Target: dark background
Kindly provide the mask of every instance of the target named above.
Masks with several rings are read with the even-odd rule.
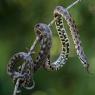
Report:
[[[70,40],[70,53],[68,62],[59,71],[51,72],[41,69],[36,72],[34,77],[36,84],[35,88],[27,94],[25,91],[23,95],[95,95],[95,53],[94,54],[95,46],[95,0],[81,0],[81,3],[78,4],[71,9],[70,8],[70,12],[75,20],[77,24],[81,38],[83,47],[86,54],[87,55],[90,66],[90,72],[94,73],[93,75],[87,73],[84,69],[76,54],[76,52],[73,44],[68,26],[66,26],[67,32],[69,36]],[[12,95],[14,87],[13,83],[11,79],[8,75],[6,71],[8,62],[11,56],[15,53],[22,51],[26,51],[26,48],[30,48],[30,47],[35,39],[34,26],[36,23],[41,22],[46,23],[48,24],[53,18],[53,12],[54,8],[58,5],[61,5],[66,7],[71,4],[75,0],[0,0],[0,91],[1,95]],[[57,33],[54,28],[56,27],[52,26],[53,34],[53,44],[51,52],[51,56],[52,56],[51,60],[53,61],[58,57],[61,48],[59,40]]]

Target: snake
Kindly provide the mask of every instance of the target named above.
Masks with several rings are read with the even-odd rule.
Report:
[[[62,6],[57,6],[55,9],[56,12],[57,10],[58,14],[59,14],[64,18],[68,25],[70,30],[71,34],[75,47],[77,54],[81,62],[86,70],[88,71],[89,65],[87,58],[87,57],[84,52],[82,45],[82,41],[81,43],[79,32],[74,20],[71,15],[68,11],[67,9]]]

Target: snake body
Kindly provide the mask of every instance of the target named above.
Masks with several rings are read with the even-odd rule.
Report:
[[[58,13],[55,9],[54,11],[54,16],[56,20],[55,19],[55,23],[56,29],[60,39],[62,49],[60,54],[56,61],[55,61],[52,63],[50,63],[50,56],[49,55],[49,60],[47,61],[46,61],[45,65],[45,69],[50,70],[58,70],[62,67],[64,66],[62,65],[66,63],[68,59],[69,49],[69,41],[68,36],[64,27],[63,19],[61,15],[59,14]]]
[[[70,44],[69,41],[68,36],[64,27],[63,19],[61,15],[57,13],[59,12],[55,10],[54,11],[54,16],[56,20],[55,19],[55,23],[56,29],[58,33],[60,39],[61,45],[62,50],[61,51],[59,58],[58,57],[57,61],[53,62],[52,64],[57,71],[58,68],[59,70],[61,66],[62,68],[64,63],[65,64],[67,62],[69,53],[69,48]],[[56,19],[56,18],[57,18],[58,19]]]
[[[77,53],[77,55],[78,55],[81,62],[88,71],[88,68],[89,66],[87,58],[84,52],[83,48],[81,44],[80,36],[78,32],[77,26],[76,26],[75,22],[71,16],[71,15],[67,10],[67,9],[61,6],[58,6],[54,9],[57,10],[60,15],[65,19],[70,29],[73,40],[73,42],[74,42]]]
[[[15,83],[19,77],[20,79],[19,83],[20,82],[19,88],[20,86],[20,88],[23,87],[26,89],[32,89],[34,87],[33,76],[33,72],[32,74],[33,70],[33,61],[31,57],[32,56],[27,55],[29,54],[24,52],[21,52],[14,54],[11,58],[10,60],[7,68],[9,69],[7,70],[9,75],[11,76]],[[21,70],[22,66],[20,66],[24,64],[19,64],[20,61],[23,61],[25,64],[24,68],[22,69],[24,70]]]

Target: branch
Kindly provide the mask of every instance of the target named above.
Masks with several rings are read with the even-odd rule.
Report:
[[[18,78],[16,82],[14,90],[13,95],[17,95],[15,94],[19,93],[18,90],[20,78]],[[36,44],[38,40],[38,39],[37,37],[30,49],[28,53],[29,56],[34,50]],[[26,63],[25,63],[22,65],[21,72],[22,73],[24,69]]]
[[[13,95],[16,95],[18,92],[18,90],[20,78],[18,78],[16,83],[15,86],[14,90]],[[22,66],[21,71],[21,74],[24,69],[25,65],[25,64],[25,62]]]

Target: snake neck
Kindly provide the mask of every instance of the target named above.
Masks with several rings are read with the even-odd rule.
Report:
[[[62,16],[58,16],[60,17],[55,21],[56,29],[58,33],[60,39],[62,50],[61,49],[61,54],[66,56],[68,59],[69,49],[69,45],[70,45],[69,41],[68,36],[64,27],[63,19]]]
[[[35,66],[34,67],[34,71],[36,71],[41,65],[45,63],[49,52],[48,51],[50,50],[51,46],[51,38],[45,38],[47,37],[43,38],[41,42],[40,41],[41,45],[40,43],[41,48],[39,53],[35,61],[34,62]]]

